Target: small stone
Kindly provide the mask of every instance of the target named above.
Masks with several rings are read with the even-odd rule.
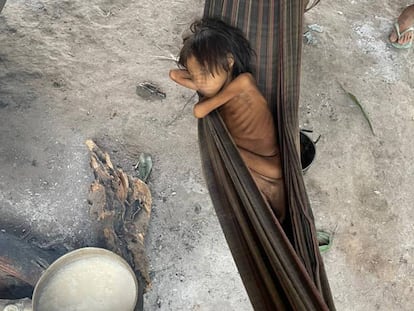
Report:
[[[156,303],[159,309],[160,307],[161,309],[162,301],[160,297],[159,296]]]
[[[200,214],[202,207],[199,203],[196,203],[194,210],[196,214]]]

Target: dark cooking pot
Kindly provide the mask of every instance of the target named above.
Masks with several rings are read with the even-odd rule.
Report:
[[[316,154],[316,142],[313,141],[309,136],[304,133],[304,130],[300,130],[300,152],[301,160],[302,172],[305,173],[309,168],[313,162],[315,158]]]

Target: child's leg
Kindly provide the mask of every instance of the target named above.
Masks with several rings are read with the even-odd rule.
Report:
[[[280,223],[283,223],[286,215],[286,209],[285,194],[284,183],[282,178],[278,179],[269,178],[265,176],[261,175],[254,171],[250,170],[251,174],[263,196],[265,200],[270,206],[278,219]]]

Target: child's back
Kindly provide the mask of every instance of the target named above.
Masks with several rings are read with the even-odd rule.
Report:
[[[239,30],[216,20],[203,20],[193,27],[194,34],[187,39],[180,54],[180,64],[185,68],[170,71],[170,77],[176,82],[188,88],[196,90],[201,95],[202,100],[194,106],[194,115],[198,118],[202,118],[215,109],[219,111],[246,165],[249,169],[258,187],[280,221],[285,218],[285,208],[284,189],[276,131],[272,115],[264,98],[258,89],[255,81],[249,70],[249,62],[251,54],[250,45]],[[210,54],[208,48],[213,49]]]
[[[265,99],[260,92],[257,87],[253,77],[249,74],[242,74],[230,83],[235,87],[237,83],[238,94],[218,108],[223,120],[240,152],[241,155],[246,165],[249,169],[256,183],[267,201],[281,221],[285,218],[285,207],[284,186],[282,177],[281,162],[277,140],[275,126],[272,115]]]

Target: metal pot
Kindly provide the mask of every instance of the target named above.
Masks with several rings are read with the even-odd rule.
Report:
[[[315,158],[316,154],[316,144],[319,139],[319,138],[314,142],[309,136],[304,133],[305,130],[301,130],[300,133],[300,152],[302,171],[304,173],[307,171],[313,162]],[[305,131],[309,132],[311,131],[307,130]]]
[[[7,311],[63,311],[91,311],[133,311],[137,303],[138,293],[138,284],[135,274],[129,265],[123,258],[108,250],[100,248],[87,247],[75,250],[60,257],[47,268],[36,284],[32,299],[32,308],[27,307],[27,299],[15,301],[8,301],[0,310]]]
[[[68,311],[73,310],[82,311],[80,310],[110,311],[114,310],[125,311],[133,311],[137,302],[138,284],[134,272],[124,259],[112,252],[105,249],[97,248],[83,248],[71,252],[57,259],[45,272],[41,277],[35,287],[32,301],[33,307],[33,311],[57,311],[63,310]]]

